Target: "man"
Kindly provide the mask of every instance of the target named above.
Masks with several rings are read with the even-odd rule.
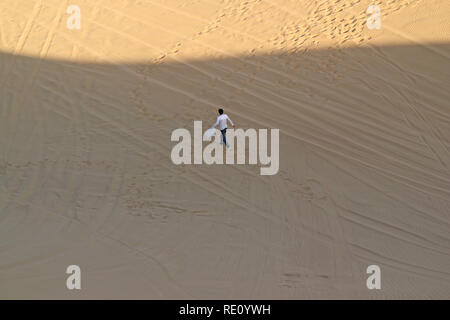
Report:
[[[229,146],[229,145],[226,140],[227,121],[229,121],[234,129],[235,126],[229,117],[225,114],[224,115],[223,110],[221,107],[219,110],[218,108],[219,115],[215,123],[211,128],[215,128],[218,124],[219,126],[219,128],[222,134],[222,139],[221,144],[225,143],[228,148]]]

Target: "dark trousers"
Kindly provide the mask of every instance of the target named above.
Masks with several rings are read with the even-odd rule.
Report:
[[[222,135],[222,139],[225,145],[226,143],[227,145],[226,136],[226,132],[227,128],[223,128],[225,129],[221,130]]]

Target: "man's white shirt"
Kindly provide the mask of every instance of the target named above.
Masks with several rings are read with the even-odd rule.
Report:
[[[227,128],[227,120],[231,123],[232,127],[234,125],[230,118],[225,114],[223,114],[218,116],[216,121],[212,128],[217,127],[215,126],[219,125],[219,129],[222,130],[226,128]]]

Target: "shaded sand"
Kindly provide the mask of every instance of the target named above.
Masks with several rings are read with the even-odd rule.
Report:
[[[0,298],[288,298],[367,298],[371,299],[416,298],[450,299],[450,47],[449,0],[327,1],[270,0],[254,1],[146,1],[76,1],[82,11],[82,30],[66,29],[68,0],[24,1],[3,0],[0,5]],[[194,119],[213,124],[220,103],[239,128],[280,128],[280,172],[273,176],[260,176],[258,166],[175,166],[170,159],[172,129],[184,127],[192,130]],[[74,264],[82,267],[82,291],[66,290],[66,266]],[[381,266],[382,290],[366,289],[366,267],[372,264]],[[382,29],[369,31],[365,24],[369,4],[379,4],[382,15]]]

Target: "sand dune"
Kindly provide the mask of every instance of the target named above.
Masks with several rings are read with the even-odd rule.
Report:
[[[320,0],[198,1],[164,0],[76,1],[81,11],[81,30],[67,29],[67,7],[75,3],[60,0],[28,1],[3,0],[0,6],[0,299],[57,298],[67,299],[118,298],[172,299],[261,298],[275,299],[346,298],[390,299],[450,298],[450,22],[450,2],[443,0]],[[217,105],[223,106],[238,128],[280,128],[280,167],[277,175],[260,176],[259,165],[174,165],[170,159],[172,131],[182,127],[192,131],[195,119],[210,125],[215,122]],[[74,263],[82,269],[82,290],[67,290],[65,269]],[[368,265],[379,265],[382,273],[382,290],[367,290]],[[380,6],[381,29],[368,30],[366,10],[370,4]]]

